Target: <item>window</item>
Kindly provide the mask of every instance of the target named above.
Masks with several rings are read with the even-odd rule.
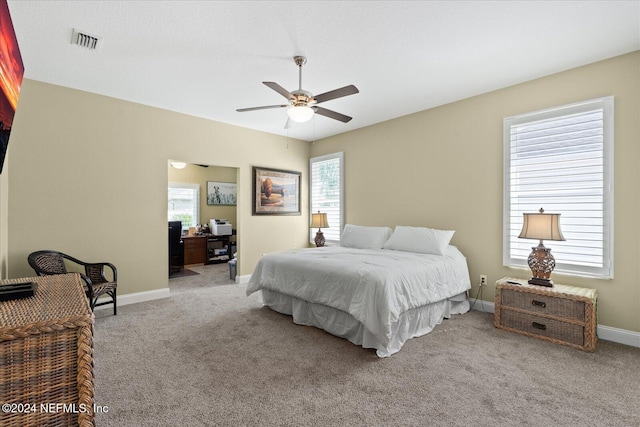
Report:
[[[566,241],[545,242],[551,249],[556,261],[555,271],[567,274],[605,278],[613,278],[613,96],[504,119],[504,235],[503,262],[506,266],[527,267],[527,258],[536,242],[518,238],[523,222],[523,213],[535,213],[542,207],[547,213],[561,213],[560,226]]]
[[[200,188],[198,184],[176,183],[169,183],[168,190],[168,220],[175,220],[182,221],[182,228],[187,229],[190,227],[195,227],[199,222],[199,203],[200,197],[199,192]]]
[[[320,212],[327,213],[327,217],[329,228],[322,230],[327,243],[339,243],[344,219],[344,169],[343,152],[336,153],[310,159],[310,214]],[[316,230],[310,230],[310,242],[314,241]]]

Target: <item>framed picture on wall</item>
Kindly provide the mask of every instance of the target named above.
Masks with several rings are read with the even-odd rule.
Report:
[[[227,206],[235,206],[237,203],[237,184],[228,182],[207,181],[207,205],[214,206],[214,205]]]
[[[290,171],[257,167],[253,166],[253,215],[301,215],[301,194],[300,190],[301,182],[301,172]]]

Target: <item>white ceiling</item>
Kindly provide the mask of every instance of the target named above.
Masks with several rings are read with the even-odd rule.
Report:
[[[8,1],[24,64],[26,78],[100,94],[266,132],[307,140],[323,138],[640,49],[640,1],[239,1]],[[285,108],[238,113],[237,108],[279,104],[286,100],[260,82],[273,80],[290,91],[298,88],[298,71],[291,57],[302,54],[309,59],[303,70],[303,89],[318,94],[354,83],[361,93],[323,103],[323,107],[354,117],[348,124],[317,115],[310,122],[283,129],[287,117]],[[104,38],[100,50],[94,53],[70,43],[73,28]]]

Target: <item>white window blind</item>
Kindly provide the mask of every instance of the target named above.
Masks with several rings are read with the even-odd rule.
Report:
[[[182,221],[182,226],[184,230],[190,227],[195,227],[199,222],[199,214],[200,186],[197,184],[181,183],[169,183],[168,188],[168,220],[177,220]]]
[[[613,278],[613,96],[504,119],[504,240],[503,261],[506,266],[527,267],[527,259],[533,246],[537,246],[538,242],[518,238],[523,222],[523,213],[536,213],[542,207],[548,213],[561,213],[560,226],[566,241],[545,241],[545,246],[551,248],[556,261],[555,271],[568,274],[606,278]]]
[[[324,156],[318,157],[310,159],[310,214],[320,212],[327,213],[327,218],[330,227],[322,230],[327,243],[339,243],[344,219],[344,170],[343,153],[340,152]],[[310,229],[310,242],[314,241],[315,235],[318,229]]]

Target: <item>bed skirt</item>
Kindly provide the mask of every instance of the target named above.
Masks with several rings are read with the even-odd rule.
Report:
[[[262,289],[261,302],[275,311],[292,316],[294,323],[307,326],[312,326],[325,330],[331,334],[348,340],[354,344],[367,348],[376,349],[377,357],[387,357],[399,351],[405,342],[409,339],[427,334],[433,330],[444,319],[456,314],[466,313],[470,306],[466,291],[460,294],[447,299],[410,310],[402,314],[392,329],[392,338],[383,342],[367,330],[361,323],[348,313],[328,306],[309,302],[274,291]]]

